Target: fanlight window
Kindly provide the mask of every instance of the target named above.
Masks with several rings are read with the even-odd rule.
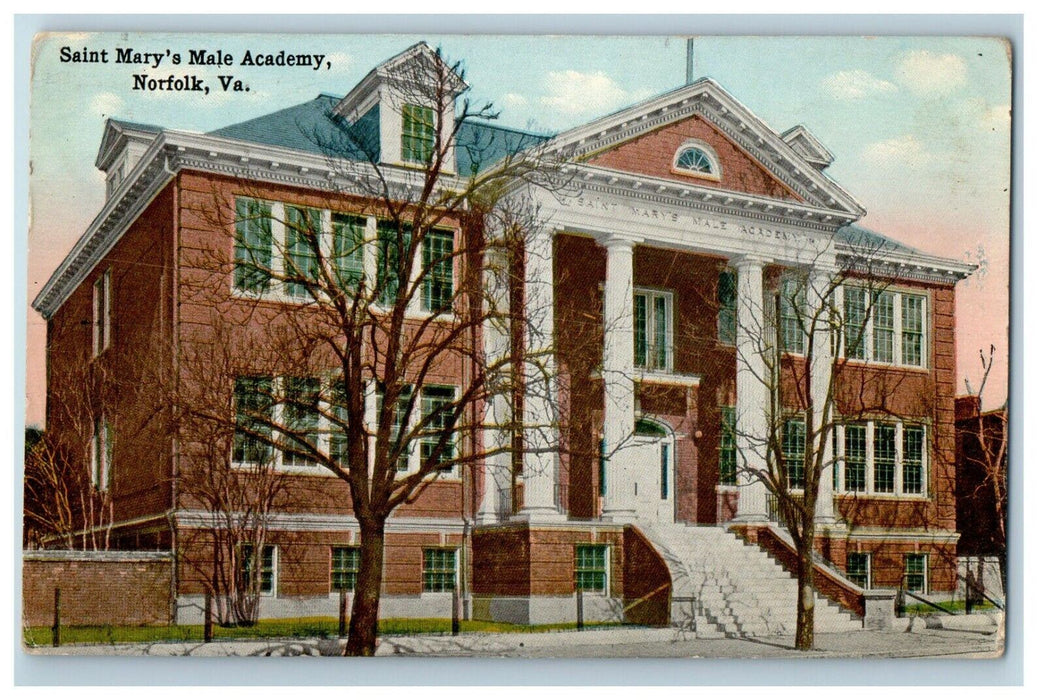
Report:
[[[682,150],[676,158],[675,167],[681,170],[685,170],[703,174],[712,175],[716,174],[714,162],[708,154],[702,149],[695,147],[687,147]]]

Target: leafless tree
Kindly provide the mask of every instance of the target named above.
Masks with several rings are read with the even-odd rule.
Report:
[[[476,479],[473,468],[518,445],[524,430],[540,430],[519,411],[523,393],[558,391],[548,366],[552,343],[519,342],[535,333],[534,319],[550,311],[504,303],[504,292],[528,289],[537,259],[532,244],[542,219],[523,191],[562,183],[560,168],[532,135],[471,128],[497,119],[492,105],[472,106],[458,65],[448,65],[437,51],[423,51],[397,68],[388,87],[416,138],[403,140],[413,167],[392,167],[382,163],[371,132],[360,128],[358,119],[328,114],[333,130],[305,132],[327,155],[332,189],[302,205],[264,203],[262,196],[230,200],[222,193],[198,204],[199,215],[235,239],[236,259],[228,261],[226,246],[198,263],[205,273],[196,292],[218,312],[210,328],[223,327],[243,354],[231,400],[200,403],[193,412],[197,418],[225,428],[227,439],[261,447],[234,461],[261,462],[276,454],[325,470],[349,485],[351,509],[360,529],[360,555],[346,654],[371,655],[375,652],[386,523],[397,507],[416,501],[431,484],[450,478]],[[514,410],[491,425],[486,408],[495,396],[506,396]],[[232,278],[244,293],[221,301],[214,298],[214,280]],[[491,428],[512,437],[492,448],[481,437]],[[484,344],[484,334],[493,331],[507,340],[497,351]],[[201,344],[226,342],[201,331]],[[236,187],[249,193],[250,182]]]
[[[736,329],[738,373],[752,378],[765,399],[761,421],[743,422],[738,414],[737,440],[750,448],[739,451],[738,474],[765,484],[773,517],[778,518],[792,540],[797,557],[796,650],[814,647],[815,547],[819,515],[833,517],[833,502],[829,499],[831,514],[817,513],[817,501],[824,479],[830,479],[843,456],[837,455],[836,434],[848,424],[891,416],[890,400],[909,379],[902,373],[889,373],[852,359],[863,357],[855,348],[867,348],[864,338],[871,332],[877,302],[896,280],[895,272],[880,261],[884,251],[882,243],[871,241],[852,247],[840,267],[836,266],[833,246],[816,252],[813,263],[797,270],[771,272],[763,300],[738,300],[752,305],[747,314],[740,310]],[[846,293],[860,299],[859,303],[845,303]],[[742,426],[760,425],[756,430]]]

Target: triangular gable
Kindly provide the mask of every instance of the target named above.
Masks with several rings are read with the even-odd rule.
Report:
[[[802,156],[774,130],[710,78],[703,78],[695,82],[562,133],[550,142],[549,147],[577,159],[583,160],[671,124],[698,116],[727,138],[802,201],[812,205],[835,210],[850,218],[856,218],[866,213],[862,206],[846,191]],[[675,154],[673,150],[663,158],[668,159]]]
[[[764,167],[744,149],[699,115],[693,115],[643,134],[585,158],[588,163],[611,169],[685,182],[697,185],[806,203],[804,199]],[[675,167],[676,156],[680,150],[695,146],[708,154],[716,161],[714,174],[701,174]]]
[[[809,163],[818,169],[822,170],[830,165],[834,159],[833,155],[804,125],[797,125],[781,134],[781,138]]]
[[[108,118],[105,124],[103,134],[96,157],[95,165],[100,169],[105,169],[118,151],[118,144],[124,136],[144,142],[151,141],[163,128],[153,125],[136,123],[112,118]]]

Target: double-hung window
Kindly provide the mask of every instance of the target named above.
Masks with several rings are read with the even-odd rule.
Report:
[[[904,579],[904,584],[905,590],[916,593],[927,593],[927,577],[928,569],[927,560],[928,556],[926,554],[914,553],[916,554],[905,554]]]
[[[410,249],[411,228],[405,223],[399,226],[390,221],[379,221],[377,225],[377,271],[376,287],[379,292],[378,299],[381,305],[390,306],[394,303],[401,284],[408,284],[408,280],[401,279],[409,265],[403,265],[403,259]]]
[[[283,450],[283,466],[312,466],[316,464],[315,458],[309,451],[308,447],[317,448],[319,432],[319,410],[320,382],[318,378],[287,377],[283,378],[283,407],[282,424],[285,429],[284,441],[286,446]]]
[[[106,270],[95,282],[93,288],[93,356],[99,356],[111,344],[112,287],[111,280],[111,270]]]
[[[454,401],[456,391],[454,387],[426,386],[422,389],[421,410],[423,427],[421,431],[423,435],[420,440],[420,458],[423,466],[431,459],[439,465],[438,470],[444,473],[453,472],[455,455],[454,412]]]
[[[736,408],[731,406],[722,406],[720,410],[720,426],[719,459],[720,476],[719,483],[725,485],[735,485],[737,481],[737,456],[736,433]]]
[[[894,296],[889,293],[881,293],[876,298],[873,305],[872,319],[873,325],[873,359],[878,362],[892,363],[894,358]]]
[[[910,367],[926,367],[927,328],[926,313],[927,300],[924,295],[904,293],[888,290],[872,290],[853,286],[843,289],[845,352],[847,358],[857,360],[869,359],[875,362]]]
[[[902,490],[903,494],[921,494],[924,490],[924,469],[925,429],[924,425],[906,424],[903,427],[903,453]]]
[[[405,385],[401,390],[396,404],[392,409],[393,413],[390,436],[390,451],[399,450],[396,465],[397,472],[406,472],[410,470],[412,446],[408,441],[401,444],[401,438],[403,431],[408,429],[410,421],[410,401],[413,388]],[[386,395],[383,387],[379,387],[377,392],[378,410],[382,410],[386,400]]]
[[[607,545],[575,545],[575,586],[577,591],[605,593],[607,589],[607,569],[608,549]]]
[[[798,419],[785,421],[783,428],[782,452],[787,481],[789,489],[804,489],[804,483],[805,440],[806,434],[805,421]]]
[[[431,107],[409,104],[404,104],[402,108],[402,161],[409,163],[426,164],[430,162],[435,146],[435,130],[434,111]]]
[[[235,379],[234,394],[234,406],[236,426],[233,442],[233,462],[258,464],[267,461],[271,456],[270,442],[273,401],[273,380],[269,377],[239,377]]]
[[[672,295],[668,292],[648,290],[639,290],[634,293],[634,363],[636,367],[652,370],[670,372],[673,368],[673,320]]]
[[[795,276],[785,275],[781,280],[779,302],[780,338],[782,350],[788,353],[802,353],[805,349],[805,334],[802,320],[805,313],[806,293],[801,279]]]
[[[905,294],[900,296],[901,304],[901,361],[903,365],[914,366],[924,366],[924,297]]]
[[[239,547],[239,573],[241,590],[254,591],[262,595],[274,595],[276,588],[276,547],[272,545],[263,545],[259,557],[256,546],[246,544]]]
[[[863,553],[851,552],[847,554],[846,576],[851,581],[862,588],[866,589],[870,587],[871,583],[870,553]]]
[[[735,345],[737,336],[737,277],[734,270],[724,270],[719,273],[717,292],[718,311],[717,322],[718,342],[729,345]]]
[[[867,480],[867,424],[847,424],[845,428],[845,478],[845,491],[862,492],[866,490]]]
[[[865,290],[855,287],[844,287],[844,326],[846,357],[853,359],[866,359],[865,328],[867,324],[867,307]]]
[[[238,290],[259,294],[267,292],[272,271],[272,209],[269,203],[247,198],[237,198],[236,205],[234,287]]]
[[[92,468],[92,483],[95,488],[101,491],[107,490],[111,484],[112,472],[112,435],[110,425],[103,415],[95,420],[91,454]]]
[[[331,589],[338,591],[342,590],[355,591],[360,563],[360,548],[353,546],[336,546],[331,549]]]
[[[423,243],[422,268],[425,274],[422,286],[422,310],[435,313],[444,313],[449,311],[453,300],[454,236],[453,231],[434,229],[427,233]]]
[[[895,489],[896,447],[896,428],[894,424],[883,422],[875,422],[874,427],[874,493],[893,493]]]
[[[310,297],[309,284],[318,278],[318,250],[321,234],[321,216],[319,210],[287,205],[285,209],[283,272],[285,279],[285,290],[288,296],[297,297]]]
[[[844,488],[846,492],[904,496],[918,496],[926,494],[927,484],[926,425],[919,423],[878,420],[874,421],[848,423],[840,433],[844,438]]]
[[[449,592],[455,590],[457,573],[456,558],[456,549],[448,548],[424,548],[423,553],[423,592]]]
[[[347,290],[355,290],[364,277],[365,267],[366,218],[362,217],[338,213],[333,213],[331,217],[332,231],[332,268],[337,275],[340,286]]]

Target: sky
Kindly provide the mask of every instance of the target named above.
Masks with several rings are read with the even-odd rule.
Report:
[[[542,131],[560,131],[677,87],[685,82],[686,41],[679,37],[605,37],[543,36],[125,34],[42,34],[34,44],[30,104],[30,229],[28,237],[28,300],[33,299],[103,205],[105,176],[93,166],[106,118],[114,117],[188,131],[208,131],[309,100],[321,93],[343,96],[375,65],[421,39],[442,50],[450,61],[461,61],[473,103],[493,102],[504,125]],[[713,78],[778,132],[802,123],[836,156],[827,172],[862,204],[868,213],[859,223],[928,252],[981,265],[979,271],[957,287],[958,392],[982,377],[979,352],[996,345],[998,355],[985,397],[985,407],[999,406],[1007,397],[1011,76],[1008,45],[999,39],[930,37],[697,37],[695,41],[695,75]],[[26,423],[44,425],[45,320],[28,309]],[[209,94],[134,90],[134,74],[160,78],[195,73],[211,86]],[[323,68],[240,66],[245,52],[277,55],[281,52],[323,54]],[[190,49],[227,52],[234,65],[218,67],[187,66]],[[116,63],[116,48],[163,55],[159,66]],[[68,57],[105,49],[108,63],[62,62],[62,46]],[[250,88],[249,92],[222,91],[218,75],[234,75]],[[181,54],[182,64],[172,65],[173,54]]]

